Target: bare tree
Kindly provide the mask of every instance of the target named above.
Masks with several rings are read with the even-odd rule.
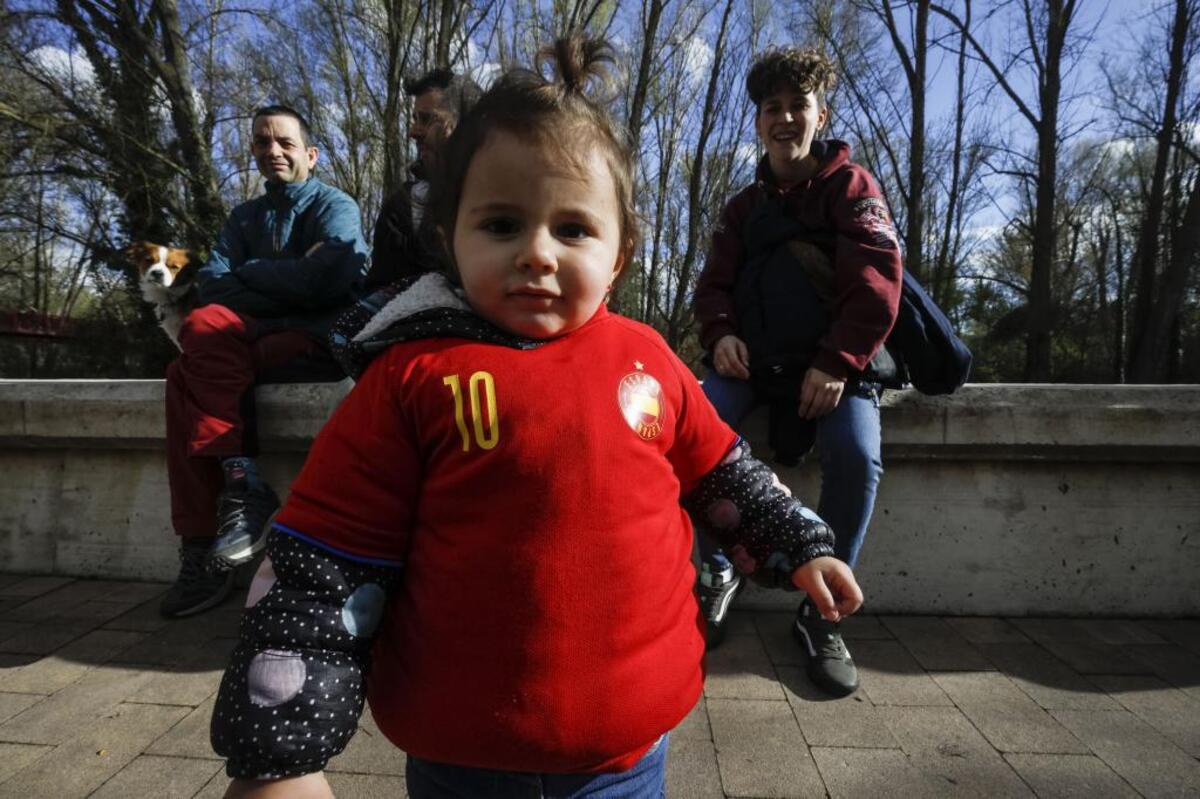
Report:
[[[990,71],[996,83],[1031,127],[1036,137],[1035,173],[1032,177],[1034,197],[1024,380],[1041,382],[1051,379],[1051,345],[1053,301],[1051,279],[1058,240],[1055,209],[1060,128],[1059,122],[1064,57],[1068,57],[1068,35],[1077,13],[1077,0],[1047,0],[1043,3],[1022,0],[1020,5],[1025,35],[1023,51],[1013,54],[1001,65],[975,37],[965,21],[952,10],[937,4],[931,5],[931,9],[953,23],[966,39],[975,55]],[[1036,98],[1028,99],[1019,92],[1011,74],[1017,64],[1031,69]]]

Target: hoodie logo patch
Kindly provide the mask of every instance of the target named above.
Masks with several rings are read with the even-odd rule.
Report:
[[[621,379],[618,390],[618,401],[623,417],[632,430],[645,441],[653,440],[662,432],[664,415],[666,410],[661,386],[654,377],[644,372],[634,372],[626,375]]]
[[[855,223],[867,233],[869,241],[875,246],[887,249],[899,249],[898,237],[885,203],[880,198],[868,197],[856,202],[853,209]]]

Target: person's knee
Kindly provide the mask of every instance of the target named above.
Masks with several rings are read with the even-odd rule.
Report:
[[[194,309],[185,317],[179,335],[181,347],[186,351],[199,346],[203,347],[213,341],[241,334],[245,329],[244,319],[224,305],[210,304]]]
[[[860,437],[847,435],[821,441],[821,458],[822,468],[827,479],[835,479],[851,485],[876,485],[884,473],[878,447]]]

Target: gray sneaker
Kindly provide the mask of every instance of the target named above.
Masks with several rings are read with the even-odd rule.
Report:
[[[167,618],[181,618],[201,612],[219,604],[230,594],[234,576],[231,570],[219,568],[210,559],[211,542],[206,541],[201,544],[183,544],[180,548],[180,571],[176,581],[163,597],[160,604],[160,614]]]
[[[810,680],[821,690],[833,696],[842,697],[852,694],[860,686],[857,670],[841,636],[838,623],[826,621],[820,614],[810,600],[806,598],[799,607],[793,627],[793,632],[803,651],[806,659],[806,670]]]
[[[701,566],[698,585],[698,597],[706,624],[706,649],[714,649],[724,640],[724,625],[734,599],[744,586],[744,580],[731,565],[721,569],[714,569],[711,564],[704,562]]]
[[[228,488],[220,494],[218,512],[218,532],[210,554],[213,562],[223,569],[232,569],[250,561],[265,547],[269,530],[274,517],[280,506],[277,494],[267,485],[263,483],[254,489],[232,490]]]

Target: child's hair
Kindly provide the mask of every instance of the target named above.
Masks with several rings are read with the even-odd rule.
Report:
[[[779,91],[787,89],[801,93],[814,92],[820,109],[826,107],[826,96],[837,82],[833,63],[820,51],[810,48],[783,48],[769,50],[755,59],[746,79],[746,90],[757,110],[765,98]]]
[[[598,147],[608,164],[616,189],[620,220],[620,258],[628,266],[637,244],[637,217],[633,197],[634,159],[602,105],[609,88],[607,66],[615,61],[613,49],[606,41],[577,36],[561,38],[538,51],[537,64],[550,68],[550,78],[532,69],[516,68],[506,70],[461,118],[447,141],[432,186],[431,201],[436,222],[443,232],[446,249],[450,250],[465,178],[472,159],[494,131],[504,131],[527,141],[554,148],[567,165],[580,168],[592,147]]]

